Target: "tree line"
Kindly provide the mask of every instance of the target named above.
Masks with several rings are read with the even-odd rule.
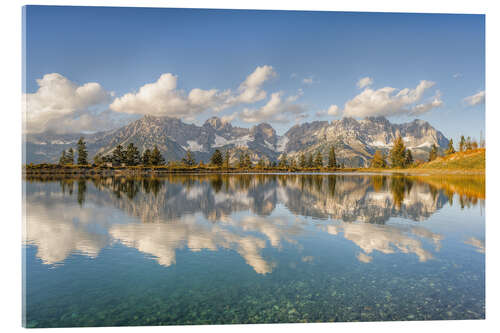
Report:
[[[230,153],[228,149],[223,153],[217,148],[210,159],[210,163],[214,166],[228,168],[233,167],[245,169],[253,168],[255,167],[259,169],[268,168],[291,169],[321,168],[325,167],[323,155],[319,149],[315,154],[311,153],[303,154],[299,155],[298,160],[293,157],[288,157],[287,153],[283,153],[280,157],[278,161],[271,161],[263,157],[260,158],[254,166],[249,152],[242,152],[239,156],[238,160],[234,166],[230,164]],[[326,167],[333,169],[343,167],[343,164],[339,165],[337,162],[334,146],[330,147]],[[188,150],[185,157],[181,161],[184,165],[190,166],[197,165],[191,152]]]
[[[77,143],[76,153],[78,154],[76,161],[78,165],[88,165],[88,152],[85,141],[84,141],[82,136]],[[68,151],[64,150],[62,151],[61,156],[59,160],[59,165],[71,165],[75,164],[75,151],[70,147]]]
[[[136,166],[140,165],[147,166],[154,166],[165,165],[165,160],[157,146],[155,146],[152,150],[148,148],[141,154],[138,148],[132,143],[130,143],[125,150],[121,144],[115,147],[110,155],[104,155],[98,152],[93,159],[93,164],[97,166],[109,163],[115,166]],[[77,143],[76,152],[77,154],[76,165],[89,165],[88,152],[85,140],[81,137]],[[67,150],[63,150],[60,157],[59,162],[60,165],[75,165],[75,150],[71,147]]]

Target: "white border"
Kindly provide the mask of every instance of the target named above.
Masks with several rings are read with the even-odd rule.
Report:
[[[21,330],[21,168],[21,114],[20,110],[21,88],[21,6],[26,4],[160,7],[209,8],[311,10],[402,12],[453,13],[486,13],[486,67],[486,87],[489,94],[486,100],[487,180],[487,233],[486,246],[487,278],[486,321],[400,322],[366,323],[247,325],[146,327],[134,328],[100,328],[92,330],[121,331],[153,331],[168,330],[172,332],[223,332],[265,330],[299,332],[306,330],[352,332],[364,331],[377,332],[413,332],[446,330],[457,332],[476,330],[484,332],[497,331],[500,323],[498,312],[500,294],[497,285],[498,277],[500,214],[495,209],[500,200],[497,189],[500,184],[497,170],[500,166],[500,156],[496,148],[500,143],[500,131],[496,128],[500,122],[500,105],[497,97],[500,53],[499,48],[500,14],[497,1],[446,1],[426,0],[413,1],[389,0],[353,0],[327,3],[319,0],[295,1],[258,0],[237,2],[217,0],[204,1],[200,0],[172,1],[151,0],[137,1],[110,0],[22,1],[3,0],[0,12],[2,50],[0,60],[1,67],[0,91],[2,116],[7,118],[0,121],[2,175],[7,184],[0,192],[0,200],[2,209],[1,270],[2,281],[0,319],[0,326],[10,332]],[[64,332],[70,329],[59,329],[55,332]],[[79,333],[89,329],[78,329]]]

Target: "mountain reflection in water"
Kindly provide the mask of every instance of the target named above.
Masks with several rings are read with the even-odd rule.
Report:
[[[355,244],[359,250],[353,254],[361,263],[372,263],[374,251],[385,254],[397,253],[414,254],[421,263],[431,259],[440,251],[444,236],[425,227],[425,221],[446,205],[458,205],[462,208],[478,205],[484,206],[484,177],[459,177],[443,179],[428,177],[344,175],[172,175],[160,178],[111,177],[107,178],[28,178],[26,190],[26,227],[24,235],[24,243],[36,246],[36,255],[44,264],[61,265],[75,252],[95,259],[103,248],[117,243],[136,249],[166,267],[176,264],[176,251],[186,248],[192,251],[228,249],[237,252],[255,272],[261,274],[271,273],[276,265],[273,258],[266,258],[262,253],[268,247],[280,249],[285,242],[302,250],[301,237],[314,233],[343,238]],[[463,242],[474,247],[479,253],[484,253],[484,242],[472,236]],[[433,249],[424,248],[423,240],[433,243]],[[312,262],[315,258],[304,256],[303,262]]]

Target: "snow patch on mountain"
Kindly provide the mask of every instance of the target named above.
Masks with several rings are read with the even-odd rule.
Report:
[[[276,151],[281,152],[285,151],[285,148],[288,142],[289,142],[289,138],[287,136],[283,136],[279,138],[277,144]]]
[[[253,140],[251,139],[253,139],[250,135],[246,135],[229,140],[216,134],[214,144],[211,146],[215,148],[218,147],[222,147],[228,145],[233,145],[237,146],[248,147],[248,142]]]
[[[188,146],[186,147],[183,146],[183,148],[187,150],[188,149],[192,151],[205,152],[207,152],[206,151],[203,146],[196,141],[192,140],[188,140],[187,142]]]

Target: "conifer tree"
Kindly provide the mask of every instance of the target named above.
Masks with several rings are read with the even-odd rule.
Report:
[[[223,163],[223,158],[222,154],[219,149],[216,149],[214,153],[211,158],[211,164],[215,165],[216,166],[221,167]]]
[[[472,141],[470,136],[468,136],[466,140],[466,150],[471,150],[472,148]]]
[[[287,168],[288,166],[288,157],[286,152],[284,152],[281,157],[279,161],[279,167],[283,168]]]
[[[400,168],[405,167],[406,155],[406,149],[403,141],[400,135],[399,135],[394,142],[393,148],[391,150],[390,154],[391,166],[393,167]]]
[[[135,166],[139,164],[141,162],[140,153],[138,149],[133,143],[129,143],[129,144],[125,153],[125,162],[127,166]]]
[[[315,167],[314,166],[313,156],[312,153],[308,153],[307,157],[307,161],[306,166],[309,168]]]
[[[245,155],[244,159],[244,163],[246,168],[251,168],[252,166],[252,164],[250,156],[248,152],[246,152]]]
[[[450,155],[456,152],[455,151],[453,144],[453,139],[450,139],[448,146],[446,152],[445,150],[446,155]]]
[[[151,164],[155,166],[163,165],[165,164],[165,160],[157,146],[155,144],[155,146],[151,154]]]
[[[383,168],[387,167],[387,165],[384,154],[383,153],[381,150],[376,150],[375,152],[370,166],[373,168]]]
[[[328,168],[337,168],[337,164],[335,150],[333,146],[332,146],[329,151],[328,162]]]
[[[323,166],[323,159],[322,154],[320,150],[318,150],[315,156],[314,161],[314,167],[318,168],[322,168]]]
[[[297,165],[296,160],[293,156],[290,160],[290,168],[295,169],[297,168]]]
[[[238,167],[240,168],[244,168],[245,166],[245,156],[243,152],[239,155]]]
[[[68,152],[66,156],[66,164],[73,165],[74,163],[74,152],[72,148],[69,148]]]
[[[190,167],[195,165],[196,163],[196,161],[192,152],[188,149],[185,156],[182,160],[182,163]]]
[[[258,161],[257,166],[259,169],[263,169],[265,166],[265,160],[262,156]]]
[[[77,143],[77,150],[78,154],[77,163],[79,165],[87,165],[88,163],[88,152],[86,147],[86,143],[84,142],[83,137],[80,137],[79,141]]]
[[[431,150],[429,154],[429,162],[435,160],[438,156],[438,149],[436,145],[434,143],[431,147]]]
[[[223,163],[225,168],[229,169],[230,165],[230,153],[228,148],[225,152],[224,159]]]
[[[305,168],[307,164],[306,158],[304,153],[301,153],[299,157],[299,167],[301,168]]]
[[[59,160],[59,165],[65,165],[67,160],[66,152],[64,149],[61,154],[61,156]]]
[[[466,147],[466,141],[464,136],[462,135],[460,139],[459,146],[459,150],[460,152],[464,152]]]
[[[142,164],[145,166],[150,166],[151,164],[151,151],[148,147],[143,153],[142,158]]]
[[[125,158],[124,153],[122,149],[122,147],[120,144],[116,146],[112,153],[112,160],[113,164],[120,165],[125,162]]]
[[[410,149],[408,149],[406,150],[405,167],[410,167],[413,163],[414,162],[412,154]]]
[[[101,153],[97,153],[93,158],[94,164],[97,165],[101,165],[103,162],[103,155],[102,157]]]

